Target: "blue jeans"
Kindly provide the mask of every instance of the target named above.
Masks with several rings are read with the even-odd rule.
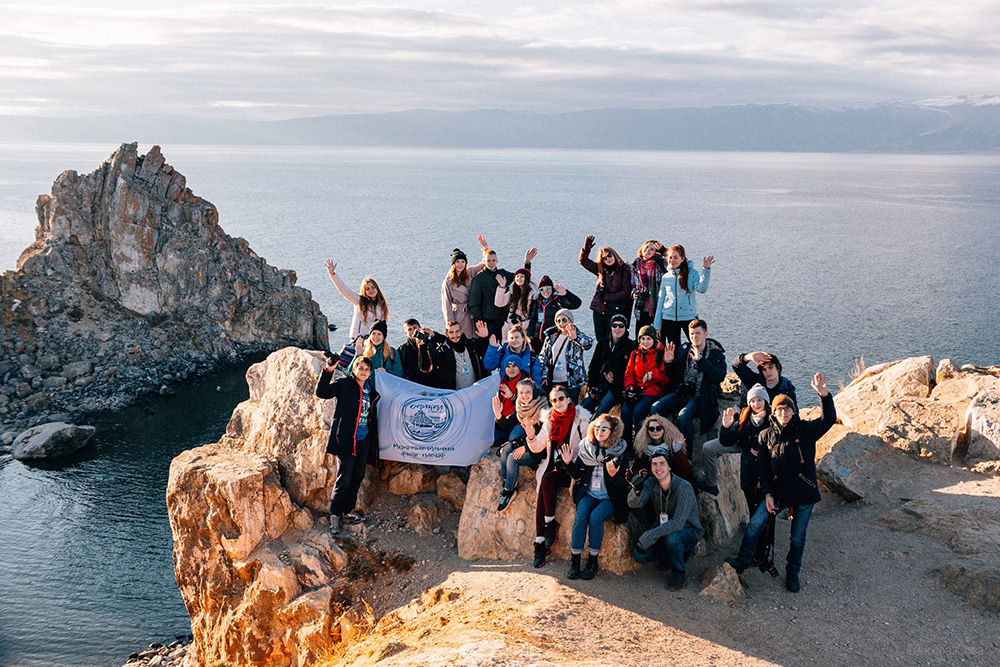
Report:
[[[685,525],[683,528],[658,539],[651,547],[644,552],[640,552],[637,544],[633,552],[633,557],[636,562],[643,564],[655,560],[666,561],[675,572],[685,572],[686,568],[683,556],[696,545],[698,541],[696,534],[690,526]]]
[[[677,411],[679,429],[686,439],[686,451],[690,460],[693,452],[694,432],[694,420],[698,415],[699,396],[697,395],[687,398],[681,396],[674,391],[663,397],[652,406],[651,412],[664,417]]]
[[[614,515],[614,507],[610,499],[598,499],[586,492],[578,504],[571,535],[571,553],[582,553],[589,528],[589,547],[591,552],[596,553],[600,551],[604,535],[604,522]]]
[[[641,396],[634,406],[630,406],[628,402],[623,403],[621,411],[621,417],[624,427],[625,438],[627,442],[632,443],[634,438],[633,433],[634,424],[637,422],[641,423],[649,414],[651,408],[657,403],[657,398],[653,396]]]
[[[610,389],[607,382],[603,382],[597,387],[598,399],[588,396],[579,404],[596,417],[602,414],[607,413],[612,409],[617,402],[615,394]]]
[[[500,449],[501,476],[504,480],[503,487],[505,491],[513,491],[517,483],[521,466],[527,466],[536,469],[539,463],[534,454],[525,446],[525,450],[521,456],[515,456],[514,451],[521,445],[509,442]],[[514,429],[520,429],[520,425]],[[523,436],[523,428],[520,432]]]
[[[790,546],[786,561],[786,572],[796,574],[800,571],[806,536],[807,527],[814,505],[810,504],[793,506],[793,517],[791,528]],[[745,563],[750,563],[754,555],[757,542],[766,529],[768,518],[766,503],[762,502],[751,518],[745,534],[742,541],[737,559]]]

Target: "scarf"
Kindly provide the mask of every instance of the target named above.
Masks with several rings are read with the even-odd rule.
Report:
[[[466,337],[463,335],[458,342],[452,342],[449,338],[447,341],[450,348],[455,352],[459,354],[464,354],[466,347]]]
[[[606,449],[599,446],[598,443],[592,441],[588,438],[580,444],[579,459],[584,465],[594,467],[608,460],[614,459],[622,455],[627,450],[627,444],[624,439],[620,439],[615,443]]]
[[[554,444],[557,447],[568,442],[570,431],[576,415],[576,407],[571,402],[569,407],[563,414],[553,410],[550,415],[550,439]]]
[[[541,411],[548,404],[543,396],[538,396],[530,400],[527,404],[523,404],[519,401],[516,401],[515,408],[518,420],[520,421],[526,418],[530,419],[534,423],[539,422],[539,415]]]
[[[517,383],[524,378],[523,372],[517,378],[511,379],[504,375],[501,381],[501,386],[506,386],[511,390],[512,394],[509,398],[504,398],[502,392],[497,392],[501,402],[501,413],[504,418],[515,412],[516,404]]]

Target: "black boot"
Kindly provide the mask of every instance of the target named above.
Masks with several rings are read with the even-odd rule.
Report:
[[[733,557],[728,557],[730,558],[726,558],[724,562],[734,568],[737,574],[742,574],[749,566],[750,564]]]
[[[581,554],[571,554],[571,564],[567,576],[570,580],[575,580],[581,578]]]
[[[598,555],[589,554],[585,569],[580,573],[580,578],[586,580],[592,580],[595,576],[599,569],[598,562]]]
[[[795,593],[800,591],[800,585],[798,573],[794,573],[786,569],[786,589],[790,592]]]
[[[534,552],[533,567],[540,568],[546,564],[546,558],[550,550],[546,546],[545,542],[534,542]]]
[[[560,525],[558,522],[553,519],[552,521],[545,523],[544,529],[545,543],[546,547],[550,550],[556,543],[558,539],[558,533]]]

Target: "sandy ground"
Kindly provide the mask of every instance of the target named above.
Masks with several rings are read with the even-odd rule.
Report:
[[[405,527],[403,514],[411,499],[386,494],[370,514],[371,535],[381,549],[399,549],[417,559],[412,571],[381,579],[366,597],[380,623],[368,639],[349,648],[336,665],[755,665],[1000,665],[1000,614],[976,610],[941,584],[934,569],[965,559],[934,538],[869,525],[869,521],[911,499],[933,498],[947,509],[1000,509],[1000,480],[919,461],[900,453],[885,462],[883,492],[872,501],[849,504],[828,493],[811,516],[799,594],[788,593],[783,587],[783,563],[788,543],[788,521],[779,521],[775,556],[782,574],[778,579],[753,569],[744,574],[750,598],[738,604],[721,603],[697,594],[702,573],[738,548],[689,561],[687,588],[670,594],[654,564],[624,577],[602,572],[592,582],[566,579],[567,562],[551,561],[538,571],[528,562],[464,561],[455,548],[458,512],[447,513],[440,533],[421,538]],[[1000,544],[990,558],[1000,561]]]

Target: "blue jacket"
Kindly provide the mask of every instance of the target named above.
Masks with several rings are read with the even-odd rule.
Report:
[[[541,387],[541,366],[538,357],[530,350],[530,345],[526,344],[520,355],[510,352],[509,344],[505,343],[501,346],[489,346],[483,358],[483,365],[486,371],[490,371],[497,370],[500,366],[501,361],[509,355],[519,356],[522,361],[522,370],[530,368],[529,374],[531,378],[537,386]],[[503,370],[501,367],[501,374]]]
[[[700,272],[694,266],[692,261],[688,259],[688,290],[681,289],[678,269],[668,269],[661,279],[653,326],[659,331],[663,320],[674,321],[688,321],[698,317],[696,299],[696,292],[705,293],[708,289],[711,269],[704,268]]]

